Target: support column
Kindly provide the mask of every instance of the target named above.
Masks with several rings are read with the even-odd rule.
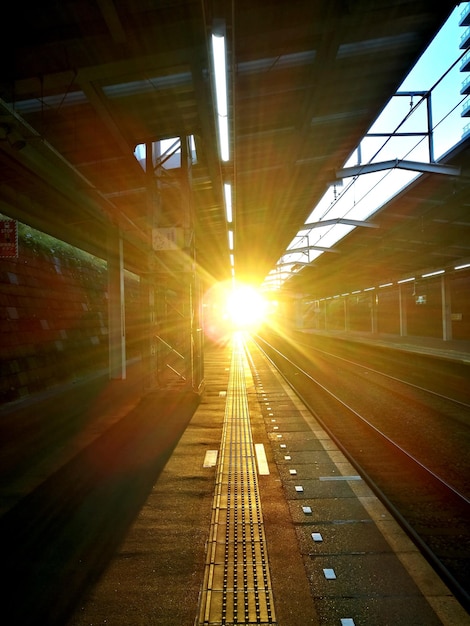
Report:
[[[109,348],[109,379],[126,379],[126,352],[124,275],[123,243],[122,238],[118,229],[113,229],[108,236],[108,261],[107,265],[108,287],[108,326]]]
[[[399,286],[399,314],[400,336],[407,336],[407,317],[406,296],[405,289],[401,283]]]
[[[199,310],[202,306],[200,290],[196,288],[198,278],[197,271],[194,225],[192,177],[192,161],[189,137],[184,136],[177,139],[171,148],[173,156],[180,154],[180,165],[175,167],[166,165],[168,158],[159,159],[149,178],[149,188],[153,183],[155,178],[164,180],[164,186],[156,185],[158,205],[152,224],[152,248],[158,272],[154,274],[155,286],[155,342],[154,346],[156,367],[156,384],[159,389],[166,389],[173,392],[190,390],[200,393],[203,385],[203,344]]]
[[[328,329],[329,316],[328,305],[329,300],[324,300],[324,330],[327,331]]]
[[[441,275],[441,292],[442,314],[442,321],[443,341],[449,341],[453,339],[452,330],[452,322],[451,313],[452,309],[451,304],[450,278],[446,275]]]
[[[139,320],[139,328],[142,359],[142,366],[144,381],[144,387],[147,389],[152,389],[156,386],[157,368],[157,334],[155,310],[155,287],[153,275],[149,273],[141,278],[141,312]]]
[[[378,330],[377,309],[377,295],[374,290],[371,294],[371,333],[376,334]]]
[[[202,307],[203,299],[201,283],[199,277],[195,273],[194,300],[194,310],[195,314],[194,318],[193,341],[193,350],[194,372],[195,388],[199,390],[204,383],[204,344],[203,321],[203,309]]]
[[[295,308],[295,327],[296,329],[300,329],[304,328],[304,321],[303,317],[304,305],[303,299],[299,297],[300,298],[296,298],[294,306]]]
[[[351,331],[350,330],[350,313],[349,300],[349,296],[345,296],[344,299],[344,330],[347,332]]]

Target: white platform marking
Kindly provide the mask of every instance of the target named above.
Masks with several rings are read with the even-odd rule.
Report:
[[[269,475],[270,472],[266,456],[265,449],[263,444],[255,444],[255,451],[257,460],[258,470],[259,475]]]
[[[218,450],[207,450],[205,454],[203,465],[204,468],[210,468],[215,466],[217,462]]]

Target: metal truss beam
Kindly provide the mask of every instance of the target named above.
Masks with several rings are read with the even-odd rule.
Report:
[[[338,250],[331,248],[313,245],[309,245],[302,247],[289,249],[284,252],[283,257],[287,255],[287,254],[303,252],[307,252],[311,250],[334,253],[338,254],[339,252]]]
[[[435,163],[428,163],[395,159],[388,161],[358,165],[341,169],[336,171],[336,175],[337,179],[341,179],[395,168],[420,172],[422,173],[441,174],[455,176],[459,176],[461,172],[460,166],[452,166]]]
[[[379,228],[379,225],[374,223],[351,219],[345,218],[336,218],[332,219],[315,222],[306,223],[300,230],[309,230],[315,228],[326,226],[330,226],[338,224],[352,225],[353,226],[371,228]]]

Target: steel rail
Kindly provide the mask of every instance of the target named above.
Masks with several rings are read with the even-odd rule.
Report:
[[[450,485],[426,466],[383,433],[351,407],[345,403],[337,396],[276,348],[257,334],[253,338],[261,352],[301,400],[361,476],[411,539],[442,579],[449,587],[466,610],[470,610],[470,594],[447,568],[395,505],[391,501],[369,474],[351,454],[331,429],[312,407],[308,399],[299,390],[285,374],[274,360],[260,344],[265,344],[286,362],[358,418],[389,444],[404,455],[407,459],[415,463],[446,489],[450,490],[455,496],[470,505],[470,500]]]
[[[445,395],[415,384],[397,377],[385,373],[370,367],[335,354],[326,351],[311,345],[296,341],[295,342],[296,345],[305,347],[330,357],[338,359],[350,364],[368,371],[373,372],[391,380],[395,381],[416,389],[466,408],[470,409],[470,404]]]

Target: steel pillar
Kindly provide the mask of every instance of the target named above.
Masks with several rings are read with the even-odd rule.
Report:
[[[169,153],[158,154],[149,183],[156,192],[158,209],[153,215],[152,242],[154,271],[149,274],[154,286],[154,318],[151,342],[151,379],[156,388],[164,390],[191,390],[198,393],[203,389],[204,375],[203,361],[202,302],[200,280],[197,272],[192,201],[191,158],[190,137],[182,137],[171,146]],[[175,156],[179,156],[180,166],[174,167]],[[172,163],[171,168],[166,165]]]
[[[399,286],[399,313],[400,335],[401,337],[407,336],[408,332],[407,327],[407,307],[406,290],[401,283]]]
[[[126,379],[126,352],[124,274],[123,241],[118,229],[111,229],[108,235],[108,261],[107,265],[108,285],[108,327],[109,349],[109,375],[111,379]]]
[[[452,318],[451,313],[452,309],[451,304],[451,297],[450,280],[447,275],[442,275],[441,280],[441,292],[442,314],[442,321],[443,341],[449,341],[453,339],[452,330]]]

